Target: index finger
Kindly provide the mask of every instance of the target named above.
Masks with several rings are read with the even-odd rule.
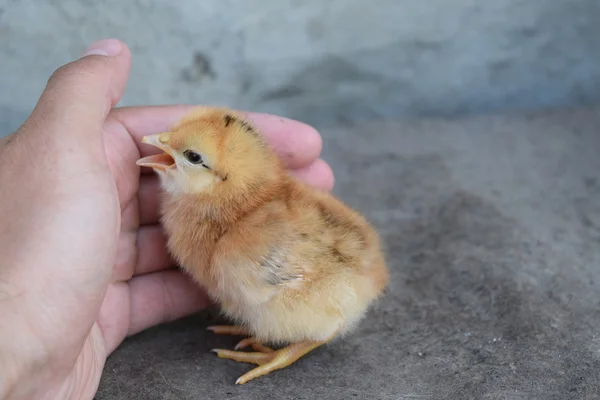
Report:
[[[289,169],[298,169],[308,166],[318,159],[322,149],[322,140],[320,134],[312,127],[298,121],[263,113],[240,112],[256,125],[261,131]],[[134,140],[142,157],[156,153],[159,150],[146,146],[142,146],[141,137],[166,131],[193,108],[199,106],[185,105],[169,105],[167,106],[125,107],[112,109],[111,115],[123,124]]]

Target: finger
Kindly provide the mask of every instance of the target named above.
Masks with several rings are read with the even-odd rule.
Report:
[[[304,167],[315,161],[321,153],[322,149],[322,139],[319,133],[312,127],[294,120],[268,114],[260,113],[242,113],[260,129],[275,149],[288,168],[295,169]]]
[[[147,225],[139,229],[137,241],[138,247],[138,252],[137,261],[133,275],[139,275],[159,271],[171,267],[175,264],[166,247],[166,238],[163,230],[160,225]]]
[[[106,356],[112,353],[127,336],[128,329],[130,318],[130,307],[129,286],[127,282],[116,282],[108,286],[104,298],[97,321],[105,341]]]
[[[320,135],[314,128],[297,121],[266,114],[254,113],[243,113],[260,129],[276,151],[284,161],[287,167],[292,169],[301,168],[308,165],[317,159],[322,149],[322,140]],[[171,126],[196,106],[182,105],[173,106],[131,107],[119,108],[112,110],[113,115],[123,124],[137,143],[141,156],[154,154],[157,150],[141,144],[141,137],[169,130]]]
[[[118,40],[111,39],[94,43],[88,49],[84,57],[60,67],[54,72],[31,115],[25,123],[23,129],[31,135],[44,136],[46,140],[58,140],[60,144],[76,150],[88,158],[92,154],[85,151],[92,150],[99,156],[103,156],[103,139],[101,134],[104,121],[110,110],[120,99],[125,89],[130,65],[130,53],[126,46]],[[33,124],[38,129],[26,129]],[[56,133],[51,137],[46,136],[48,132]]]
[[[334,176],[332,170],[326,162],[320,159],[319,159],[312,164],[301,169],[290,171],[291,174],[300,180],[320,189],[328,191],[332,190],[334,183]]]
[[[153,175],[143,175],[140,177],[140,181],[138,193],[139,207],[139,216],[141,225],[154,224],[158,223],[160,211],[160,196],[161,190],[160,183],[156,175],[152,174]]]
[[[137,263],[137,249],[136,245],[137,241],[137,231],[126,231],[120,233],[117,245],[117,249],[113,268],[111,282],[121,282],[126,281],[132,277]]]
[[[121,232],[119,237],[114,267],[112,277],[112,282],[120,282],[129,280],[136,275],[140,275],[154,272],[172,267],[176,264],[167,249],[166,244],[166,238],[161,226],[156,224],[143,226],[138,231],[129,231]]]
[[[130,321],[128,335],[132,335],[155,325],[175,320],[191,314],[209,306],[210,302],[205,293],[190,278],[179,271],[170,270],[139,276],[132,279],[129,284],[130,290]]]

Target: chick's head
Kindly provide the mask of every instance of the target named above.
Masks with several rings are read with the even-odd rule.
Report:
[[[258,130],[242,117],[229,110],[213,108],[201,108],[192,111],[175,125],[170,131],[143,137],[142,142],[159,148],[163,153],[142,158],[137,161],[138,165],[152,168],[158,173],[163,188],[172,194],[183,193],[220,195],[237,191],[256,189],[279,178],[282,170],[280,162]]]

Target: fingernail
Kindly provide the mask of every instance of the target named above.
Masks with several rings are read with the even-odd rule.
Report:
[[[122,46],[121,42],[115,39],[103,39],[105,40],[100,40],[93,43],[87,48],[83,56],[93,55],[110,56],[115,56],[121,52]]]

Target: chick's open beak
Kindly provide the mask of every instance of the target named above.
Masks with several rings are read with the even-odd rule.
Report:
[[[149,156],[137,160],[136,164],[139,166],[149,167],[154,169],[165,170],[175,166],[172,150],[168,147],[168,134],[162,132],[161,134],[149,135],[142,138],[142,143],[151,145],[163,151],[163,153]]]

